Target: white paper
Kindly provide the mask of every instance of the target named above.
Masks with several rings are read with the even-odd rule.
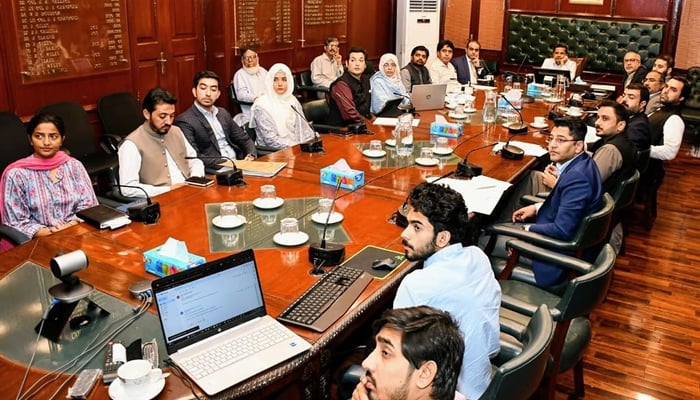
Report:
[[[182,261],[187,262],[189,259],[188,251],[186,245],[184,241],[180,241],[172,238],[168,238],[164,244],[160,248],[158,252],[160,255],[173,258]]]
[[[344,158],[341,158],[333,164],[329,166],[332,169],[343,172],[350,172],[353,170],[352,169]]]
[[[386,126],[396,126],[397,122],[398,122],[398,118],[382,117],[378,117],[373,121],[373,125]],[[413,127],[417,127],[419,125],[420,119],[413,119],[412,121],[412,125]]]
[[[127,363],[127,357],[126,350],[125,346],[121,343],[114,343],[112,346],[112,358],[113,362]]]
[[[448,178],[439,180],[438,184],[445,184],[459,193],[463,196],[468,212],[474,212],[486,215],[490,215],[500,200],[503,194],[511,185],[510,183],[481,175],[468,180]],[[432,182],[440,177],[430,177],[425,180]]]
[[[542,156],[548,153],[548,150],[544,148],[539,145],[531,143],[516,141],[510,141],[509,144],[518,147],[524,151],[525,155],[533,156],[538,157]],[[505,142],[498,142],[491,151],[495,152],[499,151],[505,144]]]
[[[435,122],[442,123],[447,123],[447,121],[443,115],[437,114],[435,116]]]

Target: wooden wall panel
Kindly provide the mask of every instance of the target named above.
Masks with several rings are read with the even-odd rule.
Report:
[[[700,66],[700,35],[696,34],[700,25],[700,0],[685,0],[683,6],[682,13],[675,57],[675,62],[676,68],[687,69],[693,66]]]
[[[522,12],[538,12],[547,13],[545,12],[553,13],[556,11],[556,7],[559,0],[511,0],[506,2],[506,9],[508,10]]]
[[[616,17],[629,18],[634,19],[639,18],[648,20],[651,19],[659,19],[663,20],[667,18],[672,1],[673,0],[658,0],[641,2],[638,0],[616,0],[614,12]]]
[[[445,29],[443,37],[452,40],[457,48],[466,48],[467,39],[469,39],[472,2],[472,0],[460,1],[453,1],[446,1],[444,16],[445,14]],[[430,49],[432,53],[434,49]]]

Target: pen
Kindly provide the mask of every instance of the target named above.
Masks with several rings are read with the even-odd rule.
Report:
[[[485,186],[477,188],[475,189],[477,190],[486,189],[493,188],[497,187],[495,185],[491,185],[489,186]]]

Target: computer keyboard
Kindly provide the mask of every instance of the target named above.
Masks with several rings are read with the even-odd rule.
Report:
[[[279,315],[278,320],[302,326],[320,332],[324,331],[344,314],[372,280],[372,276],[364,271],[354,268],[339,266],[323,276],[285,310]]]

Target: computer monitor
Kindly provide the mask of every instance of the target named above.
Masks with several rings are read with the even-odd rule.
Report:
[[[570,71],[568,70],[549,69],[540,67],[534,67],[535,79],[536,83],[545,83],[545,77],[552,77],[554,82],[556,83],[557,76],[564,76],[568,82],[571,78],[570,75]]]

